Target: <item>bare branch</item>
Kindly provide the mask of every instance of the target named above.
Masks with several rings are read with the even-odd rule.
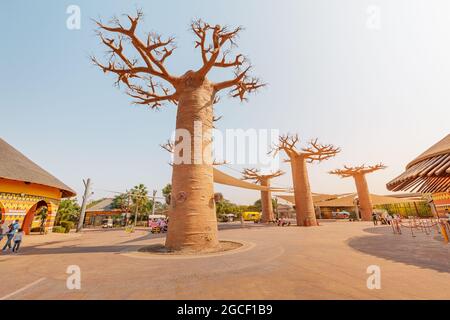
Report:
[[[332,171],[329,172],[329,174],[339,175],[343,178],[351,177],[357,175],[362,175],[387,168],[384,164],[380,163],[372,166],[361,165],[352,167],[344,165],[344,169],[336,169]]]
[[[283,151],[290,157],[298,153],[298,152],[296,148],[296,144],[299,142],[299,138],[297,134],[289,134],[289,133],[285,135],[280,135],[278,139],[278,143],[273,146],[269,153],[275,156],[278,152]]]
[[[148,35],[146,43],[142,42],[136,35],[136,30],[139,23],[143,16],[142,11],[137,11],[135,16],[127,16],[129,23],[129,27],[125,29],[118,18],[113,19],[108,26],[99,21],[95,21],[99,28],[97,35],[101,41],[109,50],[109,60],[105,63],[101,63],[94,57],[91,58],[93,63],[104,71],[105,73],[109,72],[117,75],[116,85],[125,84],[127,89],[126,93],[135,99],[134,103],[139,104],[148,105],[153,108],[159,108],[166,101],[177,104],[178,99],[178,95],[175,89],[177,84],[178,78],[169,74],[164,65],[165,60],[173,53],[175,48],[173,37],[163,41],[161,36],[153,33]],[[137,52],[144,62],[143,66],[138,64],[138,59],[131,59],[125,54],[124,43],[129,43]],[[154,77],[159,78],[169,83],[174,88],[170,89],[160,83],[154,81]],[[108,37],[105,33],[109,33]]]
[[[271,151],[269,152],[275,156],[279,151],[283,151],[287,154],[290,159],[286,161],[289,162],[294,157],[300,157],[305,158],[307,162],[311,163],[315,161],[322,161],[330,158],[334,156],[341,151],[340,149],[330,144],[326,145],[321,144],[317,142],[319,140],[315,139],[310,141],[308,146],[298,150],[297,145],[299,141],[298,135],[287,134],[279,136],[279,140],[277,144],[273,146]]]
[[[215,84],[215,90],[218,91],[228,88],[232,88],[229,93],[231,97],[239,97],[241,101],[247,101],[246,94],[254,92],[260,88],[265,86],[265,83],[261,83],[260,79],[253,77],[250,78],[247,74],[251,68],[251,66],[246,67],[242,72],[239,67],[236,70],[234,79],[222,82]]]
[[[275,172],[268,174],[261,174],[260,170],[253,168],[247,168],[243,170],[242,175],[242,180],[252,180],[256,183],[260,183],[260,185],[263,180],[267,181],[273,178],[278,177],[284,174],[284,172],[280,170],[278,170]]]
[[[173,153],[175,149],[175,145],[174,142],[168,139],[166,143],[160,145],[162,148],[170,153]]]
[[[310,141],[308,146],[302,149],[301,153],[307,160],[310,163],[317,161],[321,162],[335,156],[336,154],[340,152],[340,148],[336,147],[331,144],[325,145],[318,143],[318,138]]]
[[[230,50],[225,50],[222,55],[222,60],[217,61],[224,46],[228,44],[230,48],[235,46],[235,38],[237,38],[239,33],[242,29],[242,27],[238,27],[230,31],[226,26],[217,25],[213,26],[199,19],[192,22],[191,24],[191,28],[197,37],[196,48],[200,48],[203,65],[198,71],[199,75],[204,77],[214,67],[237,67],[243,64],[242,55],[238,55],[231,61],[227,61],[226,57]],[[207,40],[208,34],[211,33],[211,38],[209,42]]]
[[[238,54],[234,57],[230,59],[228,57],[231,53],[231,48],[236,46],[235,40],[243,29],[242,27],[238,27],[231,30],[227,27],[218,25],[213,26],[201,20],[197,20],[191,23],[191,28],[197,37],[196,48],[200,48],[203,65],[196,73],[201,77],[205,77],[213,67],[224,68],[234,68],[234,78],[230,80],[219,83],[214,86],[217,92],[227,88],[231,88],[230,97],[239,97],[242,101],[246,100],[246,94],[253,92],[265,85],[257,78],[248,76],[248,71],[250,70],[250,66],[245,58],[242,54]],[[226,44],[230,48],[223,48]],[[208,40],[209,34],[211,34],[209,43]],[[244,68],[244,64],[249,65]]]

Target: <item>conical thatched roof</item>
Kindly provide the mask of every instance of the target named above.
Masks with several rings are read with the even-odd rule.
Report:
[[[71,197],[77,194],[69,187],[33,162],[5,141],[0,138],[0,178],[4,178],[6,179],[27,182],[47,186],[60,189],[62,193],[62,197]]]
[[[392,191],[409,190],[424,193],[446,192],[450,190],[450,134],[449,134],[424,152],[408,164],[406,168],[406,171],[388,183],[387,184],[387,188]]]

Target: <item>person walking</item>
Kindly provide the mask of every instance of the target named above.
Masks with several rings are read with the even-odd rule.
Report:
[[[1,241],[7,233],[9,229],[4,220],[0,221],[0,243]]]
[[[388,213],[386,216],[386,220],[388,225],[391,225],[393,220],[393,217]]]
[[[3,252],[6,251],[7,248],[11,250],[12,246],[12,244],[11,243],[14,236],[15,231],[13,227],[13,224],[11,224],[6,234],[7,238],[7,240],[5,244],[2,249]]]
[[[376,213],[374,212],[372,212],[372,219],[375,226],[378,225],[378,218]]]
[[[17,253],[20,247],[21,241],[22,243],[23,234],[23,230],[19,228],[15,234],[13,240],[14,240],[14,244],[12,250],[15,253]]]

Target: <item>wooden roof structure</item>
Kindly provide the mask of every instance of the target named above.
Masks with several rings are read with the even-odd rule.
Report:
[[[391,181],[387,183],[387,189],[391,191],[409,190],[413,192],[427,193],[446,192],[450,191],[450,133],[448,135],[421,154],[407,165],[405,171],[400,175]]]
[[[350,193],[352,194],[338,195],[334,195],[334,199],[331,195],[321,194],[317,194],[313,195],[314,205],[318,207],[355,207],[354,200],[357,196],[357,193]],[[422,201],[421,199],[413,198],[400,198],[391,196],[387,196],[372,194],[370,194],[371,200],[373,205],[382,205],[404,203]],[[294,196],[288,195],[278,195],[276,196],[287,201],[293,203],[295,203]]]
[[[331,200],[335,199],[339,197],[339,195],[333,194],[322,194],[314,193],[312,194],[313,200],[313,202],[316,203],[324,201]],[[280,195],[276,195],[276,197],[280,198],[293,204],[295,203],[295,199],[294,195],[290,194],[282,194]]]
[[[75,196],[76,192],[55,177],[33,162],[5,141],[0,138],[0,178],[37,184],[55,188],[60,190],[63,198]]]
[[[269,191],[278,192],[287,191],[287,190],[280,188],[270,188],[263,186],[257,185],[253,183],[247,182],[229,175],[215,168],[214,167],[213,174],[214,178],[214,182],[217,183],[232,186],[248,189],[263,191]]]

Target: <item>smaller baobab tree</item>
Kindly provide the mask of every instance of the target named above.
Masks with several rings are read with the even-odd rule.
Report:
[[[325,145],[318,143],[317,139],[311,140],[306,147],[298,148],[299,138],[297,134],[293,135],[288,134],[286,135],[281,135],[277,144],[272,149],[272,154],[275,155],[280,151],[284,151],[288,157],[286,161],[291,163],[296,211],[297,226],[317,226],[314,205],[309,180],[307,168],[307,163],[321,162],[335,156],[341,149],[330,144]]]
[[[267,223],[275,220],[271,193],[270,188],[270,182],[272,178],[278,177],[284,174],[284,172],[280,170],[269,174],[263,174],[257,169],[245,169],[242,173],[243,177],[241,178],[244,180],[250,180],[262,186],[267,188],[267,190],[261,190],[261,196],[262,218],[262,222]]]
[[[361,219],[364,221],[370,221],[371,219],[373,206],[371,200],[367,182],[366,178],[366,174],[374,172],[386,168],[386,166],[380,163],[372,166],[366,166],[364,165],[353,167],[346,166],[342,169],[338,169],[328,172],[331,174],[337,175],[343,178],[353,177],[355,181],[358,197],[359,205],[359,209],[361,213]]]
[[[127,24],[117,18],[108,23],[96,21],[98,27],[97,34],[102,44],[109,51],[105,62],[93,57],[92,62],[104,72],[115,76],[117,85],[122,85],[135,104],[148,106],[153,109],[160,109],[166,104],[173,104],[177,106],[176,126],[172,172],[172,195],[169,213],[170,225],[166,240],[166,247],[171,250],[181,250],[185,249],[199,251],[217,247],[219,243],[217,236],[217,223],[214,207],[212,144],[212,129],[215,118],[213,105],[218,99],[220,92],[227,90],[230,96],[245,101],[248,95],[264,85],[259,79],[250,76],[251,66],[242,54],[233,55],[232,51],[236,46],[236,40],[242,30],[242,27],[230,28],[225,26],[209,24],[201,20],[192,21],[190,28],[196,38],[195,47],[200,50],[201,66],[195,70],[189,69],[181,75],[175,75],[167,67],[166,62],[172,57],[176,47],[173,38],[165,38],[155,33],[139,34],[138,27],[144,15],[139,10],[135,16],[126,16]],[[233,70],[230,77],[223,81],[215,82],[209,80],[208,75],[214,70]]]

